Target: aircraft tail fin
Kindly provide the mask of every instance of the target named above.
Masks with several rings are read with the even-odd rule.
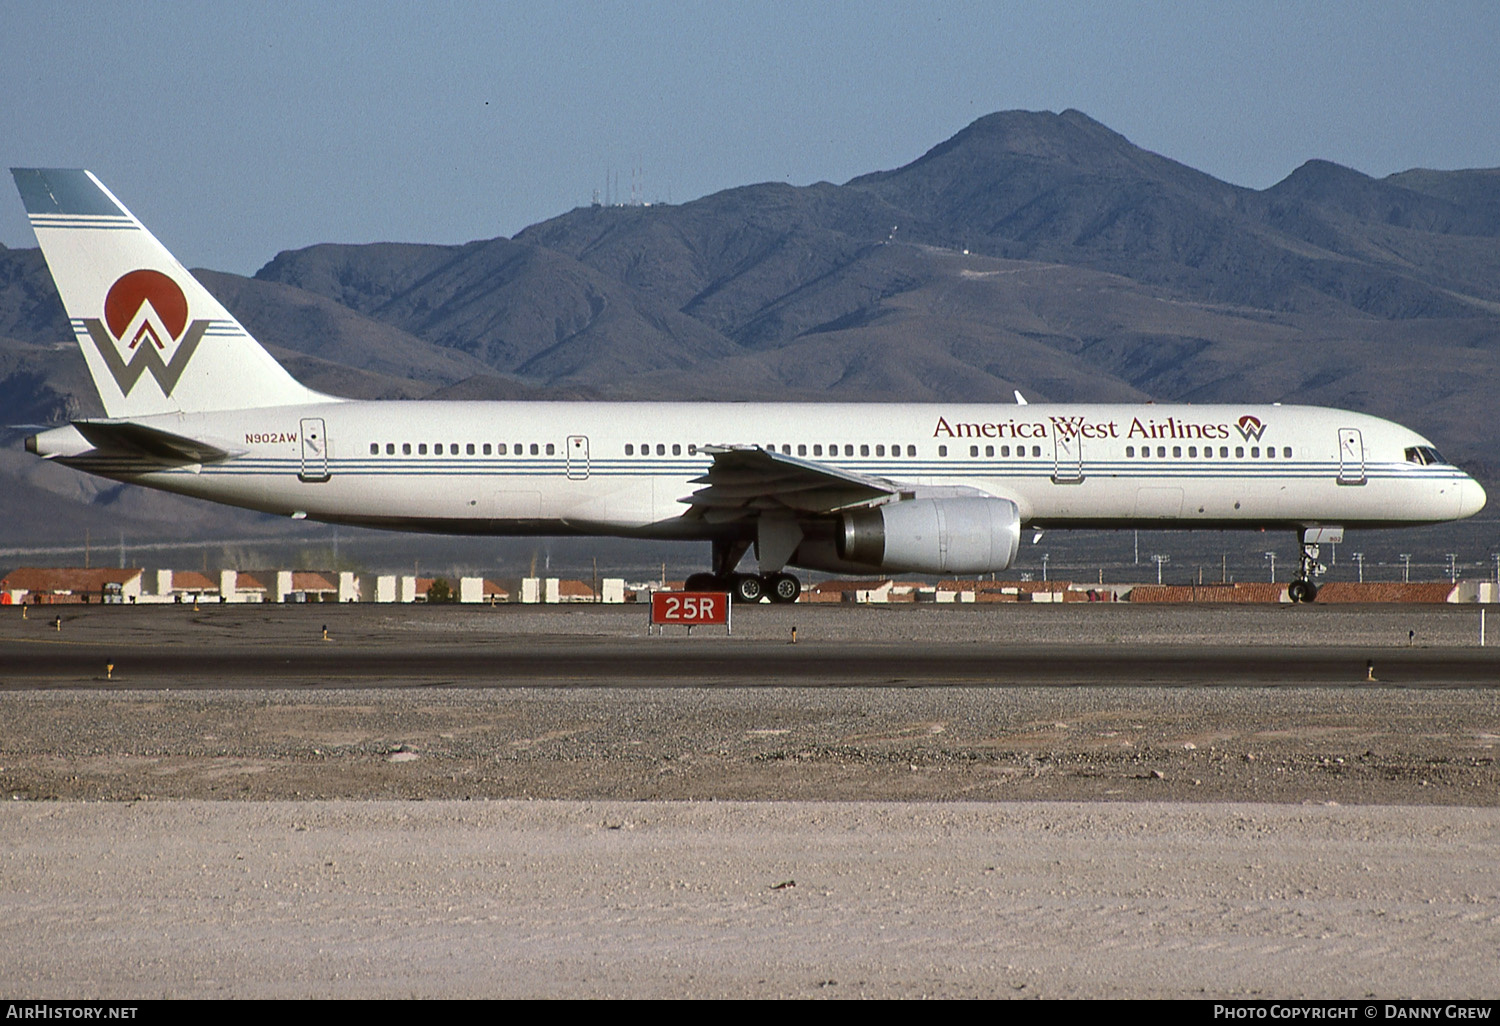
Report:
[[[332,401],[294,380],[239,323],[89,171],[71,169],[11,169],[25,207],[108,417],[127,418],[174,412],[200,412]]]

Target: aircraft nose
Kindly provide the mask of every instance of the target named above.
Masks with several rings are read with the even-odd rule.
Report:
[[[1460,486],[1460,517],[1469,517],[1479,512],[1485,506],[1487,499],[1486,492],[1478,482],[1466,476]]]

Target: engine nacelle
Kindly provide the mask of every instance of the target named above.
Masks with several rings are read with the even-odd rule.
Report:
[[[962,574],[996,572],[1009,568],[1015,560],[1020,544],[1021,524],[1018,506],[1010,500],[992,497],[957,497],[906,500],[844,514],[837,540],[838,556],[849,562],[883,570],[937,574]]]

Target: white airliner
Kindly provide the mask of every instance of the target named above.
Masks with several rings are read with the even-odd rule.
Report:
[[[978,574],[1005,570],[1015,560],[1023,528],[1271,528],[1297,532],[1303,556],[1289,592],[1295,602],[1314,599],[1320,543],[1340,541],[1344,528],[1429,524],[1471,516],[1486,503],[1483,489],[1412,430],[1376,417],[1332,409],[1274,405],[1025,405],[961,404],[859,404],[354,401],[317,393],[295,381],[90,172],[79,170],[13,169],[14,178],[107,414],[30,436],[29,452],[100,476],[284,516],[388,529],[476,535],[591,535],[712,541],[713,568],[688,579],[689,589],[727,589],[739,600],[795,601],[802,587],[788,566],[844,573]],[[760,573],[735,572],[753,544]]]

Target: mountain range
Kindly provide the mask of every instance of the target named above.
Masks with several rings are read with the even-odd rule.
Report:
[[[1377,179],[1323,160],[1310,160],[1268,190],[1241,188],[1141,148],[1080,112],[989,114],[903,167],[863,175],[841,185],[748,184],[683,204],[580,207],[506,237],[453,245],[329,243],[281,253],[250,278],[206,270],[194,272],[295,375],[317,389],[357,397],[1010,401],[1017,388],[1033,401],[1287,402],[1339,406],[1393,418],[1414,427],[1493,488],[1500,475],[1487,401],[1500,374],[1500,170],[1412,170]],[[38,250],[0,248],[0,406],[8,423],[51,423],[99,409]],[[18,539],[74,538],[99,518],[146,535],[185,515],[188,530],[275,530],[263,519],[89,480],[19,454],[14,430],[0,458],[0,512]]]

